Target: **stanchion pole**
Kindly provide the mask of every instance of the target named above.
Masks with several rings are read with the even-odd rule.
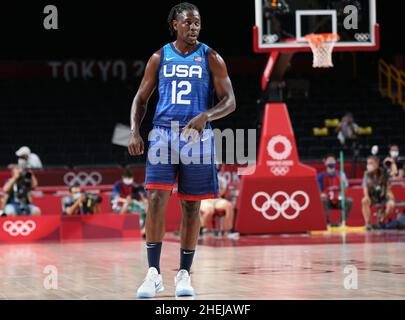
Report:
[[[344,169],[344,152],[342,151],[340,151],[340,179],[341,197],[342,217],[342,227],[345,227],[346,225],[346,216],[345,197],[345,181],[344,176],[345,178]]]

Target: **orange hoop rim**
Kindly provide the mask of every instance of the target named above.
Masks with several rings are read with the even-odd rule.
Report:
[[[325,33],[321,34],[309,34],[304,37],[313,45],[317,46],[321,46],[326,42],[337,42],[340,38],[338,34],[328,33]]]

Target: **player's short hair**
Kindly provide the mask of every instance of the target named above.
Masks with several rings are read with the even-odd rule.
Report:
[[[184,11],[194,11],[194,10],[199,12],[199,10],[196,5],[186,2],[182,2],[172,7],[169,14],[168,19],[169,29],[170,33],[172,36],[176,34],[176,32],[174,29],[172,24],[173,20],[176,20],[178,15],[182,13]]]

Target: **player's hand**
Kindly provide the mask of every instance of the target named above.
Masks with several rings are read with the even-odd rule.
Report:
[[[131,135],[130,142],[129,140],[128,150],[130,155],[135,156],[140,155],[144,153],[144,143],[142,137],[138,134],[134,134],[136,135]]]
[[[208,117],[206,113],[202,112],[197,116],[190,120],[188,124],[183,128],[183,133],[186,140],[187,142],[189,138],[191,136],[193,141],[196,141],[203,131],[205,128],[207,120],[208,122]]]

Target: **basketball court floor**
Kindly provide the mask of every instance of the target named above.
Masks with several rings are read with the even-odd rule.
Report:
[[[314,235],[282,235],[241,237],[241,240],[218,239],[208,236],[200,240],[192,270],[192,280],[197,294],[195,299],[374,299],[405,299],[405,231],[374,231],[369,233],[330,233]],[[136,289],[145,276],[147,264],[145,247],[143,240],[117,241],[107,241],[0,245],[0,299],[136,299]],[[166,290],[155,299],[175,299],[173,280],[178,266],[179,246],[178,237],[167,233],[163,248],[161,267]],[[44,272],[47,266],[57,267],[57,289],[45,289],[44,283],[48,274]],[[353,265],[357,271],[357,289],[345,289],[345,276],[355,276]],[[350,272],[344,273],[348,267]]]

